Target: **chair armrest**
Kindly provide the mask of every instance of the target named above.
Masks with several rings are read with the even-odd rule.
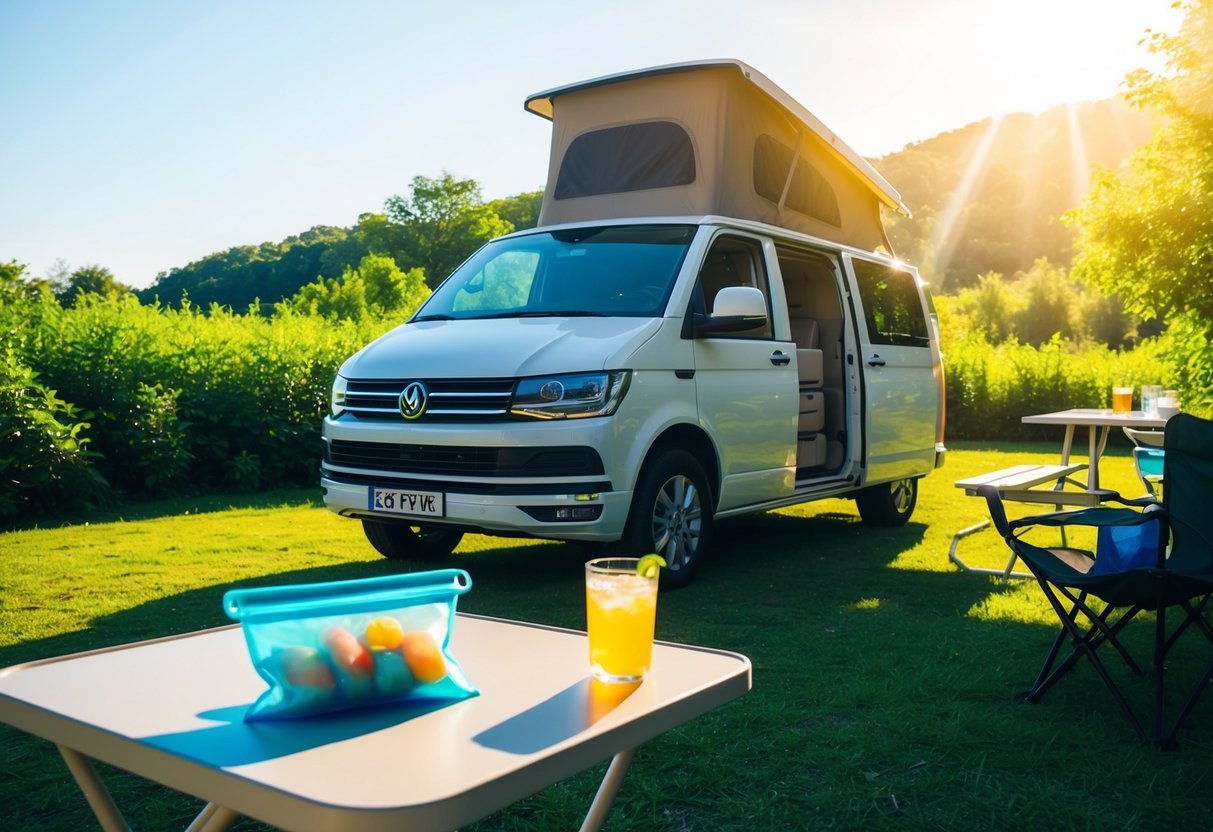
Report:
[[[1122,526],[1133,526],[1152,520],[1162,520],[1165,524],[1167,517],[1161,506],[1156,503],[1150,503],[1143,512],[1128,508],[1117,508],[1097,507],[1029,516],[1010,521],[1007,528],[1010,533],[1033,526],[1049,526],[1053,527],[1076,526],[1099,527]]]
[[[1124,505],[1148,508],[1152,506],[1161,508],[1161,505],[1156,497],[1152,495],[1145,495],[1141,497],[1133,498],[1127,498],[1122,496],[1117,492],[1107,492],[1104,501],[1118,502]]]
[[[1002,501],[998,487],[994,485],[982,485],[976,489],[978,494],[985,498],[994,526],[1001,536],[1005,538],[1010,534],[1007,516]]]

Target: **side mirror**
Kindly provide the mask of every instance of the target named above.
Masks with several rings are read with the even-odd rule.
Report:
[[[695,323],[694,331],[697,336],[746,331],[764,326],[767,320],[766,298],[758,288],[743,286],[734,286],[721,289],[715,297],[713,313],[705,319]]]

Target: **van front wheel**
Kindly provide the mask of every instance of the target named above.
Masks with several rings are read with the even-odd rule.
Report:
[[[439,526],[389,522],[363,519],[362,523],[365,537],[381,555],[392,560],[416,560],[430,562],[441,561],[452,553],[462,538],[462,533]]]
[[[916,505],[918,481],[915,477],[866,487],[856,494],[856,504],[862,520],[869,524],[886,527],[894,527],[904,525],[910,518]]]
[[[685,586],[691,582],[710,543],[712,528],[712,497],[702,468],[689,453],[675,449],[666,449],[659,452],[642,471],[633,500],[622,544],[626,550],[637,555],[655,553],[663,556],[667,566],[661,570],[662,587],[673,589]]]

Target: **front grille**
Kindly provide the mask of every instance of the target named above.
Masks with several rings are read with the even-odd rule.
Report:
[[[517,483],[469,482],[465,481],[455,482],[451,480],[356,474],[334,470],[326,464],[322,466],[322,476],[334,482],[349,485],[406,489],[452,493],[501,496],[505,495],[536,496],[550,495],[564,497],[571,492],[609,492],[613,490],[611,483],[607,480],[578,482],[574,484],[562,483]]]
[[[452,421],[498,419],[508,417],[510,401],[515,383],[513,379],[441,379],[423,381],[428,391],[428,407],[419,421]],[[344,406],[346,411],[363,418],[378,419],[402,419],[398,401],[405,387],[417,379],[365,380],[350,379],[347,386]]]
[[[547,477],[577,477],[602,475],[605,471],[600,457],[594,448],[579,446],[540,447],[529,448],[505,447],[448,446],[342,440],[334,439],[327,443],[325,461],[337,466],[364,470],[368,469],[413,475],[434,476],[507,478],[540,476]]]

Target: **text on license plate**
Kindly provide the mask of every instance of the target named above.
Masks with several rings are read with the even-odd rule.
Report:
[[[369,507],[372,511],[414,515],[440,517],[444,515],[444,495],[440,492],[426,492],[371,488],[369,492]]]

